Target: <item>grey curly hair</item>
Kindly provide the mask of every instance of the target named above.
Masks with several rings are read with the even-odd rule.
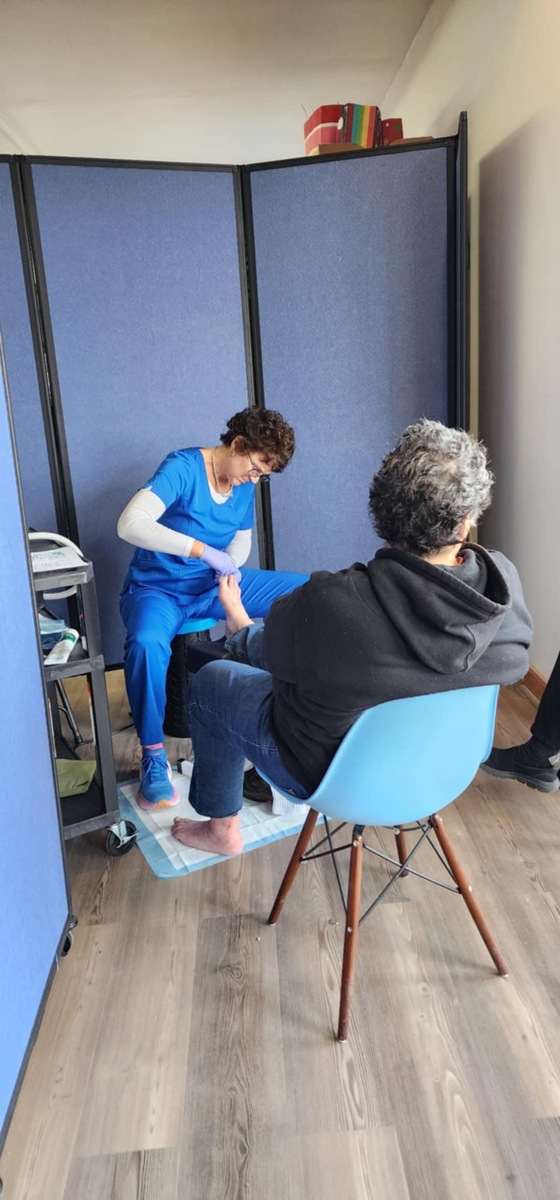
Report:
[[[464,431],[444,426],[440,422],[423,419],[404,430],[395,448],[384,457],[380,468],[374,477],[369,491],[369,511],[378,535],[391,546],[399,546],[421,556],[436,552],[459,541],[459,530],[465,517],[476,521],[490,504],[493,478],[487,464],[487,448]]]

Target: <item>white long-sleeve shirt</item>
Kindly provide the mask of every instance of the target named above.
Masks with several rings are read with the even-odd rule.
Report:
[[[166,510],[165,503],[149,488],[143,488],[135,494],[120,515],[117,526],[118,536],[132,545],[157,552],[186,557],[191,555],[194,539],[160,524],[159,519]],[[252,529],[242,529],[237,532],[224,551],[240,566],[248,559],[251,550],[252,536]],[[212,496],[216,503],[223,503],[228,499],[211,488]]]

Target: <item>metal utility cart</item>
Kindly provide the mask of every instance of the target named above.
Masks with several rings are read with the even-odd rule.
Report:
[[[136,827],[122,819],[119,810],[103,656],[101,652],[101,635],[93,567],[73,545],[76,552],[76,565],[60,568],[32,569],[35,593],[51,600],[53,595],[72,596],[72,607],[77,610],[75,619],[80,637],[66,663],[43,664],[56,758],[79,758],[63,735],[60,720],[60,687],[62,683],[62,708],[68,717],[62,681],[71,677],[86,676],[91,712],[92,733],[97,763],[96,774],[87,791],[60,799],[64,839],[107,826],[106,848],[109,854],[118,855],[126,853],[136,841]],[[57,535],[31,535],[31,551],[48,549],[68,542]]]

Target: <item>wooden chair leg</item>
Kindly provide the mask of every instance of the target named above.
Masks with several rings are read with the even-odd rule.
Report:
[[[500,975],[505,976],[509,973],[507,965],[491,932],[478,902],[475,898],[467,875],[457,856],[453,846],[444,827],[440,815],[436,812],[429,819],[450,867],[460,892],[463,898]]]
[[[354,826],[350,862],[346,920],[339,1016],[337,1039],[341,1041],[347,1040],[348,1029],[352,999],[359,926],[362,870],[363,858],[363,827]]]
[[[398,859],[401,865],[406,861],[407,855],[407,847],[406,836],[401,827],[399,827],[399,831],[395,834]],[[409,870],[403,870],[401,877],[409,876]]]
[[[268,919],[268,924],[273,925],[277,923],[287,897],[299,868],[301,859],[307,848],[319,815],[317,811],[310,809],[307,817],[297,841],[293,854],[281,884]]]

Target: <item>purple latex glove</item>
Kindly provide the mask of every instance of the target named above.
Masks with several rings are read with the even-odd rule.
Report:
[[[242,577],[241,571],[237,567],[229,573],[235,577],[237,583],[240,584]],[[220,580],[224,575],[216,570],[214,577],[215,579],[215,583],[219,584]]]
[[[211,546],[205,545],[200,560],[214,570],[218,580],[223,575],[234,575],[238,583],[241,581],[241,573],[232,559],[228,554]]]

